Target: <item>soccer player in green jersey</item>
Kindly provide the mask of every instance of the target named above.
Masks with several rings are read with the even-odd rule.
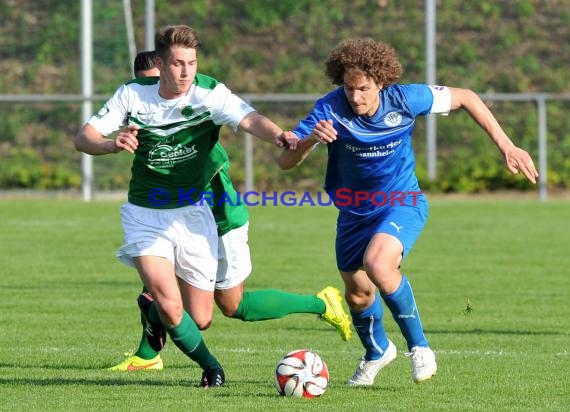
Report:
[[[312,313],[320,315],[321,319],[337,328],[343,340],[348,340],[351,335],[349,319],[343,309],[339,291],[332,287],[326,287],[315,296],[293,294],[275,290],[244,291],[244,283],[251,271],[251,262],[248,241],[248,226],[249,216],[245,205],[239,202],[228,172],[229,160],[221,144],[217,143],[210,154],[211,160],[207,165],[218,171],[207,186],[207,193],[211,193],[212,210],[218,229],[218,267],[216,284],[214,293],[215,301],[225,316],[248,321],[275,319],[294,313]],[[163,363],[159,353],[150,346],[144,329],[137,351],[130,355],[122,362],[109,369],[118,371],[163,369]],[[159,72],[155,65],[155,52],[150,51],[138,53],[134,62],[134,77],[143,77],[158,76]],[[198,317],[204,322],[197,324],[203,330],[211,324],[212,311],[208,311],[205,318],[188,305],[186,309],[193,318]],[[222,195],[225,201],[221,203]]]
[[[128,201],[121,209],[125,243],[116,254],[121,261],[136,268],[149,293],[142,293],[137,299],[146,323],[145,333],[150,347],[157,352],[163,347],[166,331],[176,345],[203,368],[202,386],[218,386],[224,383],[224,372],[220,364],[207,348],[199,331],[210,324],[213,311],[214,291],[217,285],[218,251],[217,229],[212,210],[200,201],[200,193],[206,192],[217,179],[223,184],[222,170],[228,157],[215,150],[221,125],[228,125],[235,130],[241,129],[267,141],[274,142],[281,146],[286,145],[292,137],[229,91],[222,83],[197,72],[197,50],[200,44],[195,33],[189,26],[169,26],[160,30],[156,35],[157,65],[160,71],[160,77],[134,80],[120,87],[99,112],[90,118],[74,139],[77,150],[94,155],[114,153],[124,150],[134,154]],[[255,301],[249,303],[241,281],[227,286],[229,298],[238,296],[237,300],[225,299],[228,304],[222,307],[223,312],[245,320],[256,320],[266,315],[255,313]],[[314,301],[325,320],[332,305],[328,296]],[[114,140],[105,137],[124,126],[128,126]],[[275,301],[270,295],[262,293],[258,302]],[[343,330],[349,321],[342,311]],[[282,316],[276,311],[271,317]]]

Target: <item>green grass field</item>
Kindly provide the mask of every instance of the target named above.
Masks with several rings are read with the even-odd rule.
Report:
[[[228,386],[208,391],[197,387],[201,371],[170,343],[163,349],[164,371],[123,373],[104,370],[123,359],[123,353],[136,347],[141,332],[135,299],[141,287],[135,271],[120,264],[113,256],[122,241],[117,201],[84,203],[77,200],[0,199],[0,393],[0,410],[5,411],[239,411],[567,411],[570,406],[570,256],[570,201],[552,200],[545,203],[514,197],[502,200],[490,199],[460,200],[432,198],[428,225],[402,268],[412,282],[428,339],[436,352],[439,368],[437,377],[419,386],[412,383],[404,342],[392,318],[385,319],[386,329],[400,351],[397,359],[379,375],[373,388],[351,388],[345,384],[363,352],[357,337],[343,343],[334,330],[310,315],[296,315],[278,320],[250,323],[227,319],[217,312],[213,326],[203,334],[208,345],[225,366]],[[254,271],[248,283],[249,289],[277,288],[312,294],[328,283],[342,288],[334,260],[335,209],[319,207],[252,207],[250,234]],[[284,353],[301,347],[316,350],[328,364],[332,379],[323,397],[312,400],[280,398],[273,386],[273,366]]]

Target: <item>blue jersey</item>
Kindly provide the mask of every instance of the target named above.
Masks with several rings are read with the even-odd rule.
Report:
[[[294,131],[300,139],[309,135],[319,120],[332,120],[333,126],[337,131],[337,140],[328,145],[328,162],[324,187],[339,210],[359,215],[367,215],[384,208],[399,204],[404,200],[406,205],[412,205],[421,193],[415,173],[415,158],[412,147],[411,136],[418,116],[434,113],[448,113],[450,108],[450,94],[447,88],[439,86],[432,87],[420,84],[392,85],[380,92],[380,104],[377,111],[372,117],[355,115],[345,95],[343,87],[338,88],[319,99],[308,116],[298,124]]]

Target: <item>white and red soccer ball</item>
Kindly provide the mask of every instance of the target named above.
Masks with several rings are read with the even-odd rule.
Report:
[[[329,373],[326,365],[319,355],[312,351],[308,350],[296,350],[287,354],[277,363],[275,371],[275,385],[280,395],[302,398],[313,398],[321,396],[326,390],[329,380]]]

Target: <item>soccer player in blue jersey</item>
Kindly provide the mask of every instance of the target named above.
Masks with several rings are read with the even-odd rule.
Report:
[[[472,90],[420,84],[396,84],[402,69],[394,50],[390,45],[370,39],[355,39],[342,42],[330,54],[326,62],[326,75],[339,87],[317,100],[310,114],[298,124],[293,132],[301,139],[282,153],[279,162],[281,168],[287,169],[299,164],[319,142],[327,145],[328,161],[324,186],[339,210],[337,224],[336,253],[337,265],[345,285],[345,295],[350,308],[354,326],[365,349],[364,357],[348,383],[352,385],[372,385],[377,373],[397,357],[397,349],[385,332],[382,322],[383,313],[381,298],[386,304],[407,342],[407,355],[411,357],[413,382],[419,383],[432,377],[437,371],[435,356],[425,336],[410,282],[399,270],[402,259],[407,256],[425,224],[428,211],[427,201],[420,188],[415,173],[415,160],[412,148],[412,134],[416,117],[431,114],[447,115],[452,110],[463,108],[491,138],[503,155],[507,168],[514,174],[521,172],[531,183],[536,183],[537,171],[529,154],[513,144],[488,108]]]

